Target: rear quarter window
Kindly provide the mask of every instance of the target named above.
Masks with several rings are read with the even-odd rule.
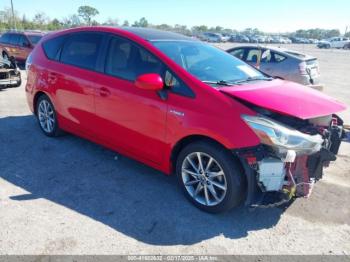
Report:
[[[42,44],[42,45],[44,52],[48,59],[58,61],[63,44],[66,37],[67,36],[61,36],[59,37],[53,38],[46,41]]]

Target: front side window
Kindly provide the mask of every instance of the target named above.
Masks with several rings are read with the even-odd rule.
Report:
[[[107,54],[105,68],[105,73],[114,76],[119,77],[123,79],[133,81],[139,76],[143,74],[150,73],[156,73],[161,75],[163,70],[163,64],[156,58],[146,50],[132,43],[131,41],[117,37],[112,37],[109,44],[109,48]]]
[[[66,41],[63,48],[61,56],[61,62],[71,65],[92,70],[95,70],[97,63],[98,56],[101,45],[102,44],[103,34],[95,33],[75,33],[70,36]]]
[[[153,41],[152,44],[165,54],[171,59],[191,74],[199,79],[203,81],[218,82],[224,81],[227,82],[243,80],[250,78],[263,78],[264,75],[247,64],[224,51],[210,45],[201,42],[189,41],[172,41]]]

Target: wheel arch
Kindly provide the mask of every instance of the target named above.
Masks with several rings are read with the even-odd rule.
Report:
[[[48,96],[49,97],[46,93],[42,91],[39,91],[35,93],[33,100],[33,104],[34,114],[37,115],[37,102],[39,98],[40,97],[44,95]]]
[[[193,134],[194,135],[189,135],[182,138],[174,145],[171,151],[170,157],[170,161],[171,167],[170,172],[172,175],[175,171],[177,158],[182,149],[188,145],[195,142],[201,141],[205,141],[209,143],[214,144],[223,148],[229,152],[230,152],[230,149],[226,147],[226,146],[215,139],[211,137],[205,135]],[[232,154],[232,158],[238,158],[233,154]],[[241,166],[239,159],[237,159],[237,163],[238,161]]]

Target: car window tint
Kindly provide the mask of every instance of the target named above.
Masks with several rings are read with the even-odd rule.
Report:
[[[245,49],[236,49],[234,50],[233,50],[229,53],[231,54],[238,58],[242,60],[244,56],[244,53]]]
[[[29,42],[25,36],[21,35],[19,36],[18,45],[24,47],[28,47],[29,43]]]
[[[261,55],[261,50],[259,49],[250,49],[247,55],[246,61],[248,62],[252,62],[255,63],[259,60],[258,59]]]
[[[5,43],[4,44],[9,42],[9,39],[10,35],[9,34],[5,34],[1,36],[0,41],[1,43]]]
[[[40,35],[28,35],[28,37],[30,41],[33,45],[35,45],[41,40],[42,36]]]
[[[19,37],[19,35],[17,34],[12,34],[10,35],[9,44],[15,45],[18,45]]]
[[[273,53],[274,57],[274,62],[278,63],[281,62],[286,59],[286,57],[282,55],[275,53]]]
[[[194,97],[194,95],[193,91],[184,84],[180,79],[176,77],[168,70],[166,70],[163,77],[165,86],[170,89],[171,92],[185,96],[190,97]]]
[[[146,50],[134,44],[128,40],[116,37],[112,37],[109,46],[106,59],[105,72],[110,75],[133,81],[140,75],[148,73],[156,73],[161,75],[163,67],[163,64],[156,58]]]
[[[51,39],[48,40],[43,43],[42,46],[47,57],[52,60],[59,60],[59,57],[60,53],[65,37],[66,36],[61,36],[59,37],[58,37]]]
[[[75,33],[69,37],[65,43],[61,56],[61,62],[83,68],[94,70],[96,66],[99,50],[101,46],[103,35],[96,33]]]

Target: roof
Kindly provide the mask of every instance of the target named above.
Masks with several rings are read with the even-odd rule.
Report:
[[[192,41],[196,41],[195,39],[185,36],[184,35],[172,32],[148,28],[132,27],[123,27],[120,29],[122,29],[129,32],[134,34],[148,41],[165,40],[171,40]]]

